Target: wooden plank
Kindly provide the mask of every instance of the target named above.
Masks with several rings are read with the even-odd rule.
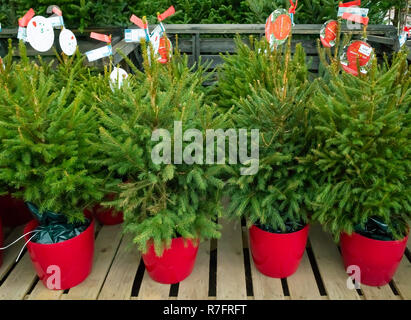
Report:
[[[217,292],[216,296],[217,300],[227,300],[225,299],[236,300],[247,299],[245,276],[245,270],[243,253],[241,224],[237,220],[236,222],[223,220],[221,224],[223,226],[221,239],[218,241],[217,258]]]
[[[408,259],[406,255],[404,255],[401,261],[397,271],[394,277],[394,284],[399,293],[402,298],[407,300],[411,300],[411,263]],[[411,251],[411,235],[408,239],[407,246],[410,253]]]
[[[56,300],[60,299],[64,291],[65,290],[51,290],[45,287],[43,283],[39,280],[35,287],[28,297],[28,300]]]
[[[385,44],[393,46],[395,43],[395,39],[393,38],[384,37],[380,36],[369,35],[368,37],[367,35],[367,40],[371,42],[373,42]]]
[[[310,237],[312,248],[328,297],[332,300],[338,300],[345,299],[349,300],[354,299],[361,299],[356,290],[351,290],[347,288],[347,284],[348,274],[345,272],[341,257],[336,245],[328,234],[322,231],[320,225],[311,226]]]
[[[147,272],[145,271],[140,288],[138,296],[139,301],[140,300],[165,300],[169,299],[170,287],[170,285],[162,284],[158,283],[151,279]]]
[[[396,300],[400,299],[400,297],[395,295],[390,286],[387,283],[387,285],[380,287],[374,287],[363,285],[361,285],[361,289],[363,293],[366,300]]]
[[[68,294],[63,295],[63,299],[70,299],[93,300],[97,299],[99,293],[103,285],[104,281],[115,255],[121,239],[121,231],[122,225],[116,225],[114,226],[103,226],[98,235],[95,244],[95,248],[93,265],[93,269],[90,275],[79,285],[69,290]]]
[[[25,253],[7,278],[0,288],[0,300],[22,300],[30,289],[37,278],[37,276],[28,253]]]
[[[318,300],[322,299],[319,290],[308,256],[305,250],[302,260],[295,274],[287,278],[287,281],[290,293],[291,300]]]
[[[168,34],[192,34],[196,33],[203,34],[260,34],[265,32],[265,24],[164,24]],[[94,28],[87,28],[82,32],[76,29],[71,30],[77,35],[87,35],[92,31],[101,33],[114,34],[112,35],[123,34],[124,27],[96,27]],[[292,30],[293,34],[318,34],[323,24],[296,24]],[[396,28],[391,25],[368,25],[367,30],[367,34],[379,34],[396,33]],[[17,28],[4,28],[0,34],[0,38],[16,37],[17,33]],[[342,28],[342,32],[347,33],[362,34],[362,27],[357,30],[349,29],[343,23]],[[149,25],[150,31],[151,31],[158,25]],[[135,28],[135,26],[131,26],[130,28]]]
[[[18,255],[24,243],[22,238],[21,242],[15,244],[3,251],[3,262],[0,268],[0,281],[6,275],[13,266]],[[4,246],[6,246],[22,236],[24,227],[21,226],[14,229],[9,235],[4,242]]]
[[[128,234],[123,237],[122,241],[106,279],[103,287],[98,297],[99,300],[108,300],[112,299],[119,300],[126,300],[130,299],[134,280],[140,262],[141,256],[136,247],[132,245],[133,234]]]
[[[190,276],[180,283],[179,288],[178,295],[178,299],[183,300],[204,300],[208,299],[209,284],[210,248],[210,240],[200,244],[196,260],[196,263],[192,273]]]
[[[113,63],[116,65],[122,61],[123,59],[123,57],[116,51],[119,50],[124,54],[127,56],[136,49],[139,44],[137,43],[127,43],[124,39],[120,41],[115,45],[113,47]]]

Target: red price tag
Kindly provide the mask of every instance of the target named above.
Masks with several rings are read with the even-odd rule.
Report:
[[[142,19],[139,18],[133,14],[130,18],[130,21],[142,29],[146,29],[147,26],[146,26],[142,20]]]
[[[97,40],[108,43],[111,43],[111,36],[107,36],[107,35],[94,32],[91,32],[90,37]]]
[[[59,16],[62,16],[62,12],[58,7],[54,6],[52,10],[53,13]]]
[[[160,22],[164,20],[175,13],[175,9],[172,5],[171,7],[169,7],[166,11],[161,14],[158,15],[158,19]]]
[[[361,5],[361,0],[355,0],[357,1],[353,1],[345,3],[341,3],[340,1],[339,6],[340,7],[347,7],[356,6],[360,7]]]
[[[18,20],[18,23],[20,27],[26,27],[31,19],[34,17],[35,13],[33,9],[31,8],[23,17]]]

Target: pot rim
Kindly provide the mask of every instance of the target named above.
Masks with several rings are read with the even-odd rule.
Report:
[[[400,243],[407,242],[407,240],[410,234],[410,228],[408,225],[408,231],[406,235],[406,236],[399,240],[383,240],[373,239],[360,234],[354,231],[353,231],[351,235],[345,232],[341,232],[341,235],[345,235],[349,237],[353,236],[353,235],[372,241],[383,243]]]
[[[27,243],[27,245],[34,246],[60,246],[64,244],[66,244],[72,241],[73,241],[87,232],[92,227],[94,231],[94,228],[95,222],[94,217],[89,218],[91,221],[88,227],[82,232],[78,235],[72,238],[56,243],[45,244],[37,243],[32,241],[28,241],[30,237],[30,235],[25,235],[25,239]],[[33,230],[35,227],[31,230],[27,230],[30,224],[34,223],[33,222],[37,224],[36,226],[38,226],[38,221],[34,219],[32,219],[32,220],[28,222],[24,228],[24,234],[28,232]]]
[[[277,233],[266,231],[258,227],[254,224],[249,228],[250,231],[252,227],[258,228],[257,229],[260,231],[266,233],[270,235],[285,236],[290,236],[296,234],[297,234],[304,231],[309,228],[310,224],[308,222],[303,228],[297,231],[296,231],[289,233]]]

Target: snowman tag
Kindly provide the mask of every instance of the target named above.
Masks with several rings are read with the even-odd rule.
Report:
[[[74,34],[71,30],[64,28],[63,28],[59,36],[59,43],[62,50],[66,55],[70,56],[74,54],[76,50],[77,46],[77,42],[76,38]]]
[[[50,50],[53,45],[54,41],[54,31],[52,26],[49,20],[42,16],[36,16],[30,20],[27,27],[27,39],[30,44],[36,51],[43,52]]]
[[[124,80],[126,80],[128,78],[128,74],[127,73],[124,69],[115,67],[111,73],[110,76],[110,86],[113,92],[114,90],[114,89],[116,86],[118,90],[119,89],[122,87]]]

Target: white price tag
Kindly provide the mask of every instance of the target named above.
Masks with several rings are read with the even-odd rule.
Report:
[[[47,18],[50,22],[53,28],[59,28],[63,26],[64,26],[64,21],[62,16],[54,15]]]
[[[358,50],[358,52],[368,57],[368,55],[369,57],[372,51],[372,47],[362,44],[361,44]]]
[[[367,17],[368,15],[369,10],[368,8],[350,7],[339,7],[338,13],[338,17],[342,17],[343,13],[348,13],[356,15],[359,15],[363,17]]]
[[[108,56],[112,55],[112,46],[110,45],[108,45],[103,47],[89,51],[85,53],[89,62],[91,62]]]
[[[18,30],[17,38],[20,40],[24,40],[22,41],[27,42],[27,29],[24,27],[19,27]]]
[[[142,39],[146,37],[145,32],[143,29],[126,29],[125,32],[125,42],[140,42],[141,40]]]

